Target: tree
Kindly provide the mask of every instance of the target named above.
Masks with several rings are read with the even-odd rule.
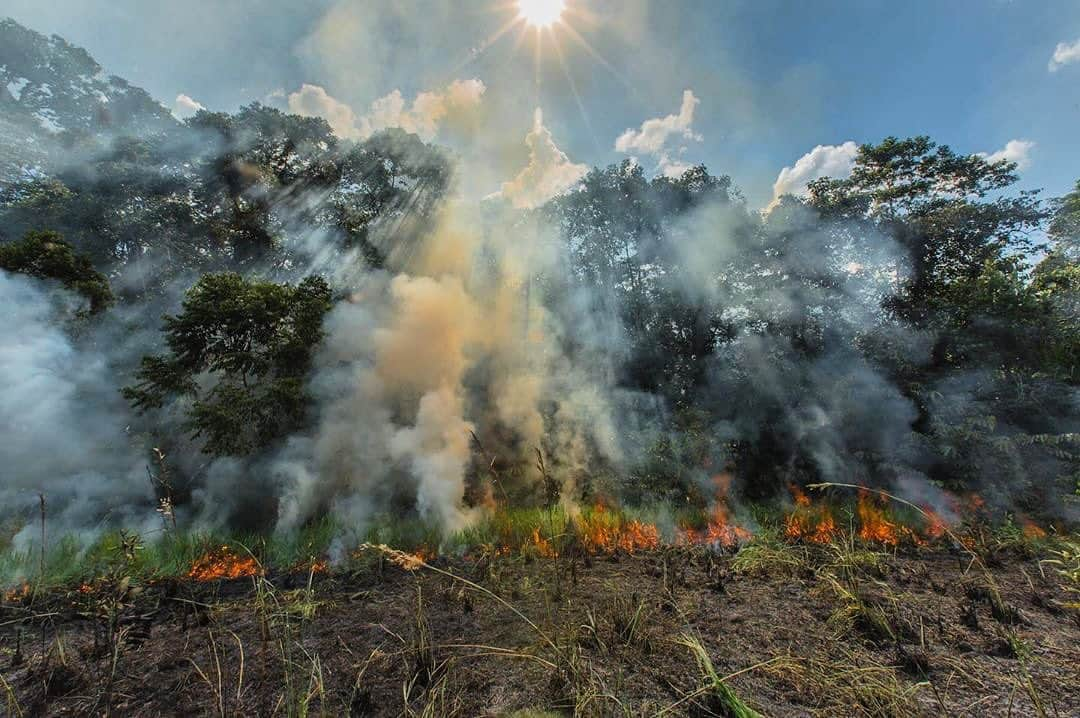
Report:
[[[1032,289],[1051,306],[1050,325],[1040,344],[1048,351],[1051,365],[1057,366],[1058,373],[1069,378],[1073,383],[1080,382],[1080,181],[1077,181],[1075,190],[1058,200],[1047,232],[1052,242],[1051,249],[1033,272]]]
[[[1054,252],[1069,256],[1074,261],[1080,259],[1080,180],[1077,180],[1074,190],[1058,200],[1055,209],[1049,228],[1048,233],[1054,244]]]
[[[337,142],[326,120],[283,113],[254,102],[234,115],[201,111],[188,121],[188,128],[213,149],[202,157],[199,168],[199,194],[208,211],[211,231],[220,242],[231,249],[233,263],[241,265],[266,258],[277,246],[283,215],[294,209],[303,212],[303,190],[329,189],[339,180],[339,171],[331,156]]]
[[[88,314],[95,314],[105,309],[114,299],[106,277],[96,271],[88,258],[75,252],[58,232],[29,232],[23,239],[0,246],[0,269],[24,274],[38,278],[56,280],[68,289],[82,295],[89,303]]]
[[[904,283],[885,304],[902,328],[912,328],[934,337],[929,359],[892,370],[904,391],[917,404],[920,414],[914,425],[925,448],[924,473],[950,488],[1009,491],[1011,501],[1037,506],[1074,481],[1080,456],[1068,382],[1075,382],[1077,319],[1061,309],[1073,281],[1066,258],[1053,250],[1031,277],[1029,260],[1038,248],[1030,236],[1049,216],[1036,192],[1006,193],[1016,179],[1015,164],[1006,161],[990,162],[980,155],[959,155],[922,137],[861,146],[851,177],[812,182],[810,203],[837,232],[849,227],[889,234],[907,251],[906,265],[899,268]],[[1050,227],[1057,246],[1073,226],[1069,210],[1077,205],[1064,198]]]
[[[1017,180],[1015,163],[1004,160],[991,162],[979,155],[958,155],[947,146],[938,146],[925,136],[901,140],[891,137],[876,145],[861,145],[851,176],[845,179],[823,178],[810,183],[810,203],[827,220],[867,222],[894,237],[907,251],[909,262],[907,282],[894,307],[909,319],[921,324],[940,318],[938,301],[948,284],[959,279],[974,279],[982,273],[986,262],[1007,263],[1014,257],[1027,255],[1034,249],[1029,234],[1047,218],[1035,192],[1020,192],[1016,197],[998,194]]]
[[[331,292],[324,279],[312,275],[295,286],[246,279],[235,273],[206,274],[188,292],[179,315],[165,317],[164,330],[168,353],[144,357],[135,384],[123,390],[125,397],[139,410],[162,408],[168,400],[188,398],[186,423],[194,438],[205,438],[204,452],[217,456],[250,454],[303,427],[310,399],[303,386],[314,352],[322,336],[322,319],[331,307]]]

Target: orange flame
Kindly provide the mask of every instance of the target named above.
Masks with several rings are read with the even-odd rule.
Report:
[[[542,536],[539,528],[534,528],[533,531],[530,544],[540,556],[547,558],[556,558],[559,554],[550,541]]]
[[[306,561],[302,561],[294,565],[290,570],[291,573],[298,574],[323,574],[329,572],[329,563],[324,559],[319,559],[313,558]]]
[[[897,546],[899,542],[899,534],[897,525],[886,518],[885,512],[867,491],[860,489],[858,499],[857,511],[860,523],[859,538],[865,541]]]
[[[24,581],[19,587],[5,592],[3,595],[5,602],[18,602],[23,600],[30,596],[31,590],[30,584]]]
[[[730,520],[729,512],[725,504],[718,502],[713,507],[708,524],[702,531],[689,528],[683,529],[680,539],[680,543],[691,544],[702,544],[729,548],[748,541],[752,536],[752,531],[735,524]]]
[[[227,546],[223,546],[211,550],[195,561],[188,573],[188,578],[197,581],[205,582],[262,575],[263,571],[257,561],[251,556],[244,557],[238,556]]]
[[[807,508],[811,506],[811,501],[807,495],[797,486],[794,484],[789,484],[789,490],[797,506]]]
[[[604,505],[597,503],[590,514],[583,515],[576,520],[577,529],[586,552],[597,554],[610,554],[619,551],[633,553],[637,551],[654,549],[660,546],[660,535],[656,526],[636,520],[626,521],[616,513],[609,512]]]
[[[1021,519],[1022,530],[1025,537],[1029,539],[1040,539],[1048,537],[1047,531],[1033,522],[1033,521],[1026,517],[1020,517]]]
[[[829,543],[835,539],[838,532],[836,523],[830,509],[827,505],[813,505],[808,496],[792,483],[789,487],[796,504],[796,508],[785,520],[785,534],[789,539],[821,543]]]
[[[924,537],[929,541],[935,541],[940,539],[946,535],[947,529],[947,524],[943,518],[937,513],[927,506],[921,507],[926,515],[926,525],[924,529]]]

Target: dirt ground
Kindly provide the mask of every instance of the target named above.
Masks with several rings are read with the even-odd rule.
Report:
[[[405,570],[382,555],[349,572],[226,581],[210,584],[162,582],[136,593],[122,580],[3,607],[0,617],[0,709],[14,715],[134,716],[257,715],[441,716],[568,715],[733,715],[732,707],[703,681],[706,674],[688,643],[699,640],[719,677],[749,706],[766,716],[873,715],[1080,716],[1080,621],[1056,575],[1034,559],[1012,555],[989,563],[989,575],[959,550],[887,555],[879,561],[816,549],[794,549],[798,562],[772,561],[735,570],[732,555],[673,549],[644,554],[570,560],[492,558],[433,561],[433,569]]]

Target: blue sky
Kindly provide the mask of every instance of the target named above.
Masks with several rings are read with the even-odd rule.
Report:
[[[1012,140],[1029,141],[1021,184],[1057,195],[1067,191],[1080,174],[1080,56],[1050,72],[1048,64],[1058,44],[1080,43],[1080,3],[1075,0],[990,0],[722,1],[570,0],[566,21],[593,50],[585,50],[562,26],[546,37],[537,74],[532,35],[512,31],[476,56],[472,51],[516,13],[512,0],[320,0],[304,3],[248,0],[168,2],[7,0],[3,12],[39,31],[60,34],[89,50],[107,69],[147,88],[167,105],[181,92],[209,108],[228,110],[254,100],[283,103],[304,84],[320,88],[336,109],[361,124],[374,101],[399,89],[407,105],[419,91],[443,92],[454,80],[480,79],[485,91],[466,128],[453,122],[452,108],[433,128],[431,138],[488,158],[475,181],[477,191],[496,189],[530,161],[522,138],[534,127],[534,107],[543,107],[543,124],[569,164],[605,164],[627,156],[615,150],[616,138],[650,119],[678,115],[686,89],[697,99],[690,124],[677,118],[662,150],[669,163],[705,162],[712,171],[731,174],[756,207],[768,203],[779,172],[816,146],[873,141],[888,135],[926,134],[963,152],[996,152]],[[651,169],[662,161],[631,142],[639,161]],[[553,38],[564,51],[565,69],[553,49]]]

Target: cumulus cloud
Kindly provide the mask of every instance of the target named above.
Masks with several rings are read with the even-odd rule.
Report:
[[[416,134],[426,141],[433,141],[443,125],[449,122],[463,121],[476,111],[486,90],[484,83],[476,78],[467,80],[456,80],[442,90],[419,93],[409,104],[398,89],[373,101],[366,115],[358,116],[349,105],[333,97],[322,86],[305,84],[298,91],[288,95],[288,108],[290,112],[306,116],[316,116],[325,118],[338,137],[349,139],[364,139],[383,129],[398,128]]]
[[[420,92],[408,107],[401,90],[395,90],[389,94],[374,101],[367,114],[360,118],[358,125],[360,135],[366,137],[383,129],[397,127],[416,134],[426,141],[434,139],[441,125],[448,121],[462,120],[476,111],[486,90],[484,83],[476,78],[467,80],[456,80],[441,91]]]
[[[1080,39],[1070,44],[1063,42],[1056,46],[1052,56],[1048,63],[1048,71],[1055,72],[1062,67],[1069,64],[1080,62]]]
[[[171,111],[174,116],[181,120],[187,119],[193,116],[201,110],[205,109],[203,105],[186,94],[181,93],[176,96]]]
[[[988,162],[997,162],[1003,160],[1016,163],[1018,170],[1024,170],[1031,166],[1030,152],[1036,147],[1036,142],[1020,139],[1015,139],[1007,142],[1004,148],[998,150],[992,153],[978,153],[980,157],[984,157]]]
[[[853,168],[858,148],[855,142],[847,141],[840,145],[819,145],[798,159],[793,166],[785,166],[779,174],[773,188],[774,200],[785,194],[805,195],[809,182],[823,177],[842,178],[849,176]]]
[[[641,154],[655,157],[658,168],[663,174],[670,176],[679,176],[690,168],[689,164],[678,158],[688,150],[685,146],[672,147],[674,141],[688,140],[695,141],[702,141],[703,137],[692,129],[696,107],[701,103],[691,90],[687,89],[684,93],[679,112],[665,117],[646,120],[638,130],[626,129],[615,141],[615,151],[631,155]]]
[[[509,200],[515,207],[524,208],[538,207],[553,197],[565,192],[579,182],[588,171],[587,165],[573,163],[555,143],[550,130],[544,125],[542,109],[537,108],[534,117],[534,126],[525,139],[529,152],[529,163],[514,179],[502,185],[501,196]]]
[[[655,155],[663,151],[671,137],[679,136],[700,141],[701,137],[693,132],[692,125],[696,108],[700,101],[691,90],[685,90],[679,114],[672,114],[665,117],[646,120],[637,131],[628,129],[617,138],[615,146],[616,151],[630,154],[636,152]]]
[[[289,94],[287,99],[289,112],[308,117],[321,117],[326,119],[336,135],[344,139],[357,139],[361,136],[356,124],[356,116],[352,109],[346,104],[329,95],[323,87],[304,83],[299,91]]]

